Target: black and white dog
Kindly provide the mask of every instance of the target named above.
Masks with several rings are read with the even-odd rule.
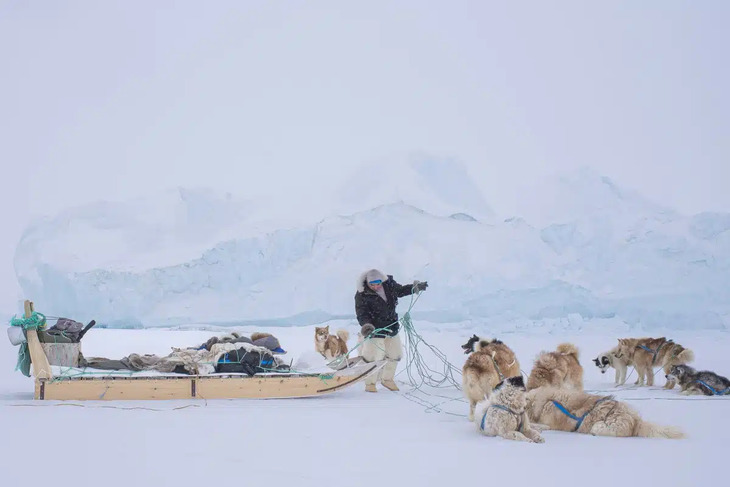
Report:
[[[686,395],[695,394],[702,394],[710,396],[715,395],[726,395],[730,394],[730,380],[711,371],[698,371],[687,365],[675,365],[670,369],[670,373],[665,375],[667,379],[676,380],[680,386],[682,393]]]
[[[600,369],[602,374],[606,373],[609,367],[613,367],[616,371],[615,376],[615,385],[624,385],[627,378],[627,371],[628,367],[631,363],[629,357],[622,355],[618,350],[618,346],[606,352],[600,354],[595,358],[593,360],[594,364]]]

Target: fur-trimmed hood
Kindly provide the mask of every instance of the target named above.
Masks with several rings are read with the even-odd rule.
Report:
[[[380,279],[384,282],[388,280],[389,276],[377,269],[371,269],[360,274],[358,278],[356,290],[361,293],[365,291],[367,284],[368,280]]]

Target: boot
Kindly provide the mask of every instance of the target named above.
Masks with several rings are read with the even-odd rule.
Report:
[[[365,391],[374,393],[377,392],[377,389],[375,384],[366,384]]]
[[[382,385],[391,391],[399,391],[398,387],[393,380],[382,380]]]

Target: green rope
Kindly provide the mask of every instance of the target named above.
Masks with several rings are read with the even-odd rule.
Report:
[[[14,316],[10,321],[10,326],[16,326],[21,327],[25,330],[34,329],[43,329],[46,325],[46,316],[40,313],[33,311],[30,317],[17,318]]]

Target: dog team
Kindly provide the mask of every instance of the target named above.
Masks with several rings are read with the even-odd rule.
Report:
[[[499,436],[506,439],[539,443],[544,442],[541,431],[556,430],[601,436],[683,438],[684,434],[674,427],[657,425],[644,420],[635,409],[611,396],[603,396],[586,393],[583,389],[583,369],[579,360],[579,349],[572,343],[560,343],[554,351],[543,351],[538,354],[525,384],[517,356],[508,345],[497,339],[485,339],[474,335],[461,347],[468,356],[463,366],[462,390],[469,403],[469,420],[475,423],[478,431],[487,436]],[[392,391],[399,390],[392,378],[402,354],[398,316],[395,310],[399,298],[426,290],[428,283],[416,281],[404,286],[377,269],[371,269],[358,276],[355,298],[356,317],[361,327],[358,340],[362,348],[360,355],[367,362],[387,360],[377,377],[371,376],[366,380],[366,392],[377,392],[376,383],[379,379],[383,386]],[[653,386],[655,368],[663,369],[666,380],[665,389],[673,389],[678,383],[683,394],[730,395],[730,380],[713,372],[696,370],[687,364],[694,360],[693,351],[662,336],[658,338],[619,338],[617,346],[592,360],[604,374],[610,366],[615,368],[615,385],[623,385],[627,379],[627,367],[634,367],[638,375],[636,386]],[[315,327],[315,349],[328,360],[347,354],[349,334],[344,329],[331,336],[328,327]]]

